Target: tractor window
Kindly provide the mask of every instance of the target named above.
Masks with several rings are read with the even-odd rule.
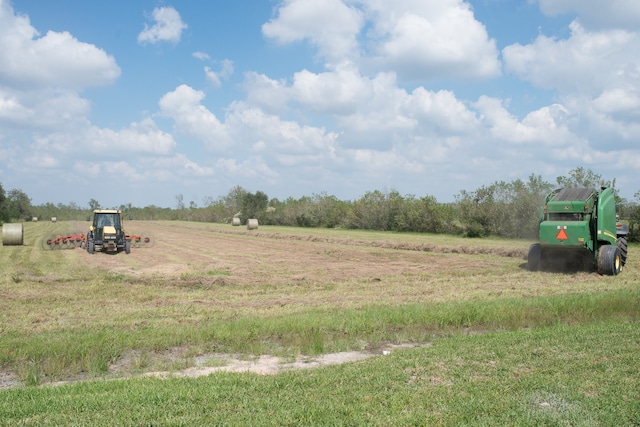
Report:
[[[584,214],[582,213],[549,213],[549,220],[552,221],[583,221],[584,219]]]
[[[119,216],[116,214],[100,214],[97,219],[97,228],[103,228],[106,226],[113,226],[117,228],[120,228],[120,223]]]

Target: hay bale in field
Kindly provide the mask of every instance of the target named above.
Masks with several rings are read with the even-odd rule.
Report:
[[[233,217],[232,220],[232,226],[240,226],[241,224],[241,219],[238,217]]]
[[[4,246],[12,246],[23,245],[24,237],[24,229],[22,224],[2,224],[2,242]]]
[[[32,220],[32,222],[37,222],[38,221],[38,217],[33,217]]]
[[[258,220],[256,219],[248,219],[247,222],[247,229],[249,230],[253,230],[258,229]]]
[[[57,218],[55,217],[51,217],[51,222],[55,223],[57,220]]]

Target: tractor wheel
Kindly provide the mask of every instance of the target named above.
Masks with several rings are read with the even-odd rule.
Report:
[[[597,261],[599,274],[608,275],[617,275],[620,273],[622,266],[620,251],[617,245],[605,245],[600,247]]]
[[[126,242],[125,240],[125,252],[126,254],[130,254],[131,250],[131,243],[128,239]]]
[[[628,252],[628,247],[627,240],[626,236],[620,236],[617,240],[617,245],[620,250],[621,266],[624,267],[626,263]]]
[[[87,250],[89,254],[94,254],[95,252],[95,245],[93,241],[89,241],[87,244]]]
[[[531,245],[528,252],[527,262],[527,266],[529,271],[537,271],[541,269],[542,248],[541,248],[540,244],[536,243]]]

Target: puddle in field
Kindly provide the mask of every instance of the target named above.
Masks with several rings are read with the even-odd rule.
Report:
[[[179,370],[146,372],[141,376],[161,378],[181,378],[185,377],[192,378],[206,376],[216,372],[253,373],[261,375],[272,375],[291,370],[312,369],[327,366],[355,362],[382,355],[387,355],[398,349],[427,348],[431,343],[421,344],[411,343],[409,344],[388,345],[376,351],[349,351],[311,356],[299,355],[295,358],[264,355],[254,357],[223,354],[212,354],[199,356],[192,359],[192,367]],[[120,363],[124,366],[131,365],[130,356],[122,359]],[[122,369],[115,366],[115,370]]]
[[[200,364],[224,364],[220,366],[197,366],[178,371],[162,371],[145,373],[144,376],[150,376],[160,378],[166,378],[187,377],[192,378],[206,376],[216,372],[233,372],[240,373],[245,372],[263,375],[272,375],[287,370],[308,369],[363,360],[375,356],[375,354],[353,351],[322,355],[316,357],[300,356],[290,362],[277,356],[263,355],[253,359],[246,360],[225,356],[202,357]]]
[[[408,349],[429,347],[432,343],[414,344],[408,344],[388,345],[378,351],[350,351],[311,356],[298,355],[295,359],[268,355],[263,355],[255,357],[221,354],[202,355],[192,359],[194,366],[183,369],[167,371],[151,371],[136,375],[127,374],[131,369],[139,355],[131,353],[123,357],[111,367],[109,379],[130,379],[140,377],[153,377],[162,379],[177,378],[194,378],[203,377],[217,372],[250,373],[262,375],[275,375],[285,371],[320,368],[326,366],[355,362],[378,356],[387,355],[398,349]],[[0,370],[0,390],[22,387],[24,386],[15,374]],[[84,376],[61,381],[51,382],[43,381],[42,386],[57,386],[78,383],[84,381],[98,381],[102,379],[89,379]]]

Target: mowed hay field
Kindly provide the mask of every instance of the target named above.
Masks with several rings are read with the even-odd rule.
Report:
[[[501,422],[550,425],[633,425],[640,422],[640,335],[638,331],[640,264],[632,245],[628,265],[616,278],[578,271],[560,273],[527,271],[525,257],[530,242],[499,239],[462,239],[448,236],[260,226],[256,231],[230,225],[164,221],[126,221],[126,232],[151,237],[152,245],[132,249],[131,254],[89,254],[82,249],[46,250],[46,239],[57,235],[87,233],[88,222],[26,223],[24,246],[0,246],[0,425],[87,424],[101,425],[286,424],[367,425],[474,425]]]

